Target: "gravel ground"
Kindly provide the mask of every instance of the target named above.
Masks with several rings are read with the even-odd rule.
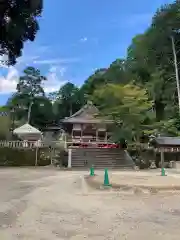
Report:
[[[132,187],[137,187],[149,189],[154,188],[152,189],[161,190],[180,190],[180,176],[178,171],[176,169],[176,172],[169,171],[166,176],[162,176],[161,177],[160,172],[154,171],[117,171],[115,172],[109,171],[109,181],[113,188]],[[87,180],[95,183],[100,186],[104,181],[104,176],[103,172],[100,172],[99,174],[92,178],[91,178]]]
[[[28,240],[57,240],[75,239],[79,240],[84,239],[98,240],[111,239],[115,240],[124,239],[132,240],[136,239],[141,240],[159,239],[168,240],[179,240],[180,231],[179,227],[180,211],[179,203],[180,201],[180,195],[174,193],[150,195],[137,195],[126,192],[102,192],[89,189],[79,176],[85,172],[67,172],[51,170],[33,169],[0,169],[0,186],[1,190],[0,201],[0,239],[5,240],[15,240],[19,239]]]

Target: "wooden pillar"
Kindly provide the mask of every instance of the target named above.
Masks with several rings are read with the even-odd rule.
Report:
[[[108,134],[106,129],[105,136],[105,141],[107,144],[107,134]]]
[[[98,128],[96,128],[96,143],[98,140]]]
[[[72,126],[71,137],[72,140],[73,138],[73,130],[74,126]]]
[[[81,124],[81,136],[80,137],[82,142],[82,140],[83,128],[83,124]]]

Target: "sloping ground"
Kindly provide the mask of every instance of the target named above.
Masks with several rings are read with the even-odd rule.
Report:
[[[102,169],[106,168],[113,169],[130,168],[132,169],[135,165],[132,159],[126,151],[120,149],[116,149],[96,148],[75,148],[77,149],[72,149],[72,168],[82,168],[86,167],[88,168],[94,165],[95,169]]]

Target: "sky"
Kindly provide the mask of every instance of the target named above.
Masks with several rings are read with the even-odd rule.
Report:
[[[42,75],[45,75],[48,79],[44,85],[46,93],[58,90],[64,84],[69,81],[79,86],[97,69],[103,67],[108,67],[111,62],[118,58],[125,57],[127,49],[130,44],[133,37],[138,34],[143,32],[147,29],[151,22],[152,17],[158,8],[163,4],[173,2],[169,0],[155,0],[151,1],[137,0],[85,0],[44,0],[44,7],[42,16],[39,20],[40,29],[36,36],[34,42],[26,42],[24,46],[22,57],[18,58],[16,66],[8,67],[0,65],[0,105],[5,104],[7,100],[15,90],[19,75],[22,75],[23,70],[28,66],[33,66],[39,69]],[[1,55],[0,59],[4,59]]]

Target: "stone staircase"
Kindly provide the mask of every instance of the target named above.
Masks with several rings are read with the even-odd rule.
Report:
[[[72,158],[71,162],[72,168],[89,168],[93,165],[94,165],[95,169],[102,169],[106,168],[111,169],[132,169],[135,165],[132,159],[126,150],[119,149],[115,149],[95,148],[78,148],[76,149],[72,149]]]

